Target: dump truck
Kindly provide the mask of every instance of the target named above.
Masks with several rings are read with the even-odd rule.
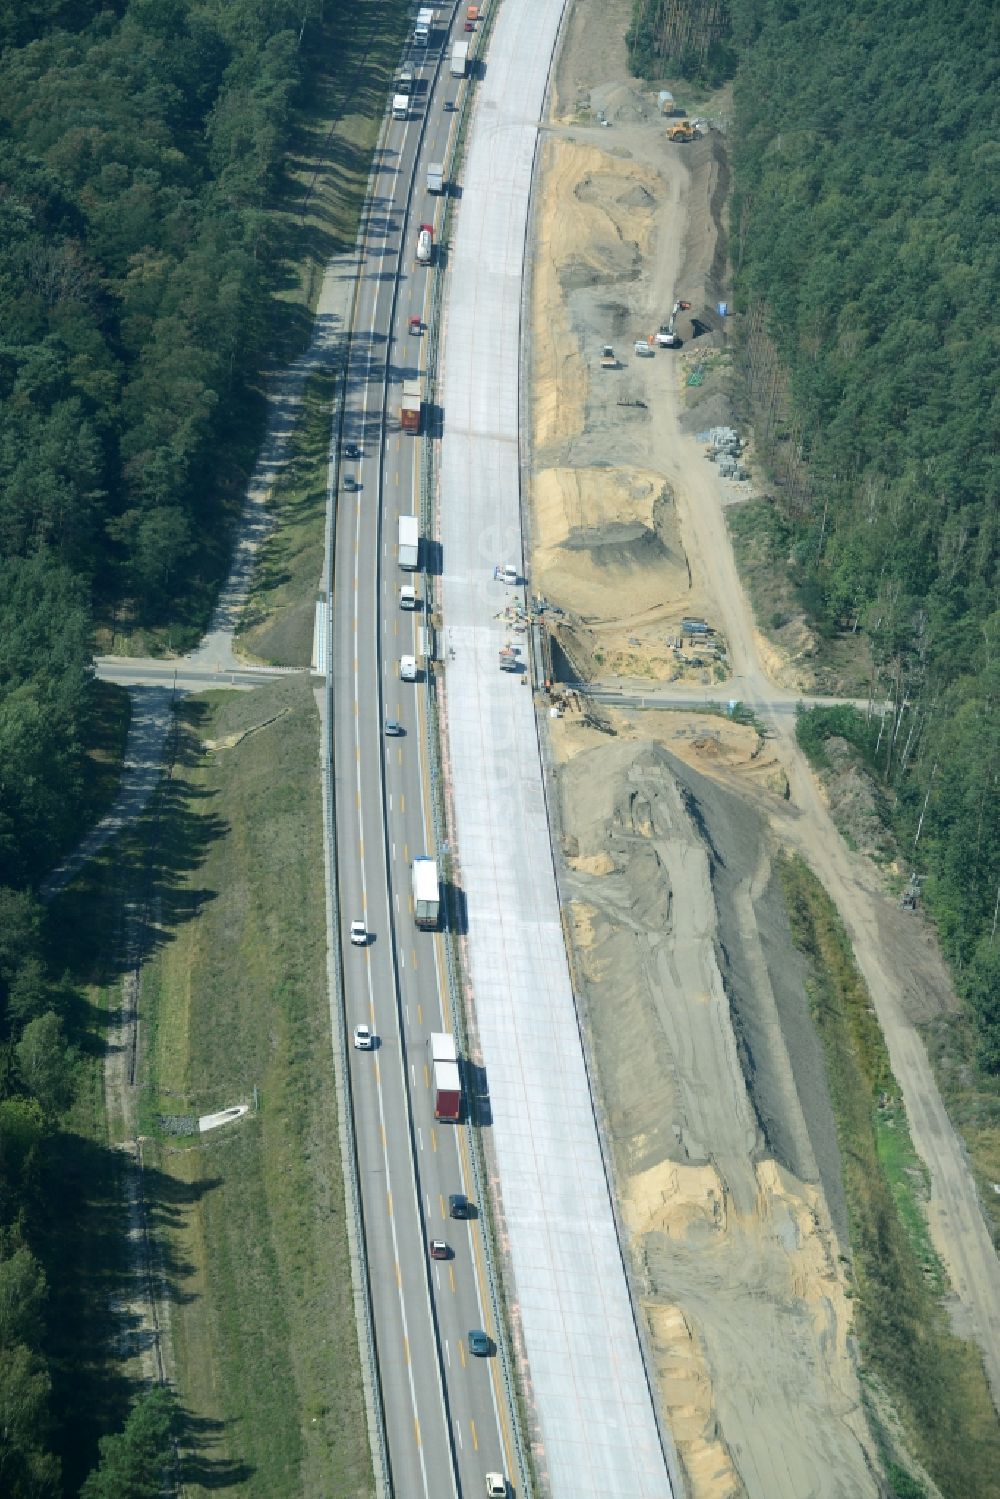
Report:
[[[427,192],[435,194],[440,194],[444,192],[444,163],[429,163],[427,169]]]
[[[419,379],[403,380],[401,404],[401,427],[403,431],[415,434],[419,434],[421,428],[422,408],[422,387]]]
[[[419,928],[429,930],[436,929],[439,921],[440,903],[439,879],[436,861],[428,856],[419,856],[413,859],[411,869],[414,918],[416,924]]]
[[[618,361],[612,346],[608,345],[604,345],[602,349],[601,362],[602,369],[609,369],[614,370],[618,368]]]
[[[450,71],[452,78],[464,78],[467,72],[469,53],[469,42],[463,39],[455,41],[451,56]]]
[[[689,142],[694,140],[697,133],[690,120],[682,119],[672,124],[667,131],[667,140],[673,142]]]
[[[419,8],[415,22],[413,39],[415,44],[427,46],[434,21],[435,14],[433,8]]]
[[[433,225],[424,222],[420,227],[416,244],[415,257],[418,263],[428,265],[432,262],[433,254]]]
[[[419,565],[419,527],[418,518],[414,515],[401,515],[398,519],[398,563],[401,568],[408,571],[416,571]]]
[[[456,1122],[460,1121],[462,1100],[461,1081],[456,1044],[453,1036],[448,1033],[432,1033],[429,1040],[431,1055],[434,1095],[434,1112],[436,1120],[444,1122]]]

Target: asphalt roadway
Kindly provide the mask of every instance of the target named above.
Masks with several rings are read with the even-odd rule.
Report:
[[[352,1089],[365,1221],[366,1248],[393,1489],[399,1496],[479,1495],[486,1471],[514,1469],[508,1412],[495,1358],[469,1355],[468,1331],[481,1328],[494,1337],[485,1290],[480,1222],[448,1219],[448,1194],[474,1195],[465,1129],[434,1122],[429,1049],[430,1032],[454,1029],[446,1012],[442,937],[416,929],[411,912],[410,865],[414,855],[433,853],[422,687],[399,680],[399,655],[413,652],[423,615],[399,609],[400,582],[420,583],[420,574],[401,574],[397,564],[397,517],[418,512],[420,440],[400,431],[401,382],[421,371],[423,338],[408,332],[410,317],[427,318],[435,268],[416,264],[414,253],[421,223],[440,224],[444,202],[425,193],[427,162],[447,160],[450,133],[458,118],[443,105],[455,100],[459,86],[449,75],[446,21],[462,36],[463,8],[438,12],[438,27],[427,50],[410,47],[419,82],[408,120],[390,121],[376,165],[353,319],[341,450],[333,602],[334,777],[342,954],[348,1025],[369,1024],[378,1039],[374,1052],[352,1050]],[[363,918],[371,937],[363,949],[349,945],[349,926]],[[452,1258],[431,1261],[429,1239],[446,1239]],[[383,735],[386,717],[403,725],[399,738]],[[360,459],[344,456],[351,443],[361,448]]]

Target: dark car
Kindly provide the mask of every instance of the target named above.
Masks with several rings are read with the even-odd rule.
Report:
[[[455,1219],[466,1219],[471,1217],[472,1210],[470,1202],[464,1194],[450,1194],[449,1199],[449,1215]]]
[[[344,457],[350,460],[358,460],[361,456],[361,451],[359,445],[353,442],[346,442],[343,447],[343,451]]]
[[[467,1338],[469,1350],[472,1355],[479,1357],[488,1357],[492,1351],[492,1342],[486,1332],[480,1329],[473,1329],[468,1332]]]
[[[403,725],[398,720],[392,719],[385,719],[384,731],[387,736],[398,736],[404,733]]]

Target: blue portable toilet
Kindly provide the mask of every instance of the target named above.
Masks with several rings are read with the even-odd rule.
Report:
[[[728,304],[729,303],[722,301],[717,304],[717,309],[719,316],[725,318],[728,314]]]

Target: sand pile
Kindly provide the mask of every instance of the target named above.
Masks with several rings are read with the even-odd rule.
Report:
[[[687,572],[676,524],[676,514],[669,488],[659,476],[638,470],[568,468],[550,468],[539,474],[534,487],[533,521],[535,546],[533,576],[536,591],[588,622],[626,621],[656,610],[685,587]]]

